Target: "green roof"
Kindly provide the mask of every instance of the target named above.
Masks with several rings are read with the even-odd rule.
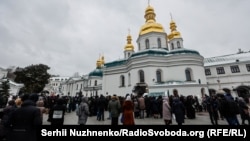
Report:
[[[167,50],[163,49],[148,49],[146,50],[134,53],[131,55],[131,59],[133,57],[145,55],[157,55],[155,56],[164,55],[168,55],[168,54]]]
[[[102,69],[97,69],[99,68],[96,69],[89,73],[89,76],[97,76],[102,77],[103,75]]]
[[[195,54],[200,55],[198,51],[194,50],[186,49],[179,49],[171,51],[170,50],[169,54]]]
[[[133,59],[134,57],[145,56],[165,56],[177,54],[193,54],[200,55],[198,51],[186,49],[181,49],[170,51],[166,50],[168,49],[162,48],[160,48],[155,49],[148,49],[141,51],[133,53],[128,59],[123,59],[114,61],[104,64],[104,66],[108,68],[109,67],[113,67],[122,65],[126,64],[126,63],[129,59]]]
[[[122,65],[126,63],[128,61],[126,60],[119,60],[115,61],[107,63],[104,64],[105,67],[112,67]]]

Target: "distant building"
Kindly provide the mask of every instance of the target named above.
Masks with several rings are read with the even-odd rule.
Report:
[[[45,86],[44,91],[48,94],[62,95],[63,93],[61,88],[62,88],[61,84],[67,81],[70,77],[65,77],[55,76],[57,77],[52,77],[49,79],[49,83]]]
[[[9,69],[6,69],[0,68],[0,90],[2,86],[2,82],[7,80],[9,81],[9,85],[10,87],[9,92],[10,96],[18,96],[21,88],[24,87],[24,84],[14,82],[12,79],[8,78],[8,75],[11,73],[13,73],[13,70],[8,68]],[[9,72],[10,71],[12,72]]]
[[[207,82],[209,89],[210,93],[215,93],[219,89],[230,92],[235,96],[241,96],[243,97],[250,96],[250,52],[242,52],[240,49],[239,52],[235,54],[232,54],[214,57],[209,58],[205,58],[204,62],[205,70],[205,74],[207,78]]]

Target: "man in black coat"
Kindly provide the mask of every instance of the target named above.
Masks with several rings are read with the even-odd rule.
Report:
[[[26,94],[21,97],[22,103],[20,108],[16,108],[10,115],[8,123],[8,125],[11,129],[10,135],[8,137],[8,141],[36,141],[37,139],[37,134],[36,136],[37,131],[36,131],[38,126],[42,125],[42,121],[40,109],[36,107],[34,99],[28,94]]]

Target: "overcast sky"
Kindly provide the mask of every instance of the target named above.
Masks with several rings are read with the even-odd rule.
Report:
[[[10,66],[17,66],[23,68],[32,64],[44,64],[50,67],[49,73],[64,76],[71,76],[76,72],[83,74],[87,74],[96,68],[96,62],[100,55],[104,55],[106,63],[123,57],[124,46],[126,45],[126,38],[130,30],[135,51],[137,51],[137,46],[136,41],[141,27],[145,22],[144,16],[145,10],[148,5],[148,0],[0,0],[0,68],[7,68]],[[156,22],[161,23],[168,35],[170,31],[169,26],[171,19],[170,12],[177,25],[177,30],[181,32],[184,42],[184,48],[197,50],[204,58],[237,53],[239,48],[245,51],[250,51],[250,7],[250,0],[150,0],[150,5],[154,8],[156,15]]]

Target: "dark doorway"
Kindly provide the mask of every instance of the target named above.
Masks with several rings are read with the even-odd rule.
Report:
[[[134,87],[133,89],[133,93],[137,94],[138,97],[139,95],[139,97],[143,95],[145,93],[147,93],[146,88],[147,88],[147,84],[145,83],[137,83]]]

